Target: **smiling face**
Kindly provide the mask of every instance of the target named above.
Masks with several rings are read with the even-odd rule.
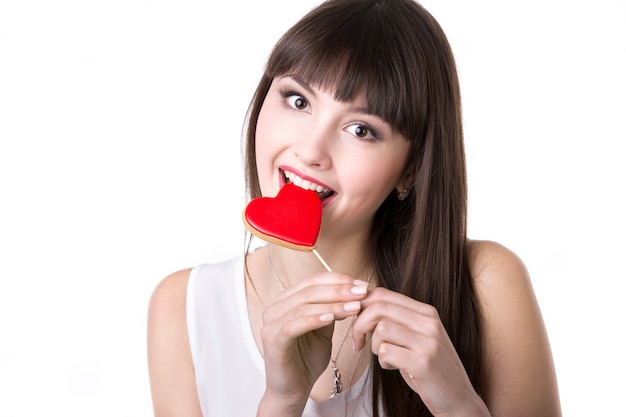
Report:
[[[324,220],[321,238],[331,236],[336,237],[354,233],[362,235],[369,232],[375,212],[392,191],[405,189],[402,176],[410,145],[409,141],[378,117],[368,113],[366,103],[361,100],[343,102],[335,100],[332,93],[288,76],[282,76],[274,79],[261,108],[256,127],[256,160],[261,191],[263,196],[274,196],[285,183],[292,182],[304,188],[316,190],[322,199],[324,208]]]

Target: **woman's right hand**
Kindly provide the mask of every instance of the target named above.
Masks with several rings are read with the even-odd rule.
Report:
[[[303,410],[313,386],[330,361],[334,322],[358,314],[361,308],[360,301],[364,299],[367,293],[367,283],[346,275],[334,272],[319,272],[278,294],[273,304],[264,311],[261,333],[266,373],[266,390],[259,406],[258,416],[301,416]]]

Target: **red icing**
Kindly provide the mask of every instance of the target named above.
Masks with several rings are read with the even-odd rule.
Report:
[[[244,212],[244,222],[251,233],[265,240],[295,249],[302,250],[311,250],[315,248],[321,225],[322,211],[321,200],[315,191],[305,190],[291,183],[283,186],[276,197],[261,197],[250,200]]]

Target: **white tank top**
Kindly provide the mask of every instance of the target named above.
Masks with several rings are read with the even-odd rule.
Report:
[[[264,362],[253,337],[246,304],[243,256],[221,263],[200,265],[191,270],[187,292],[187,322],[191,352],[194,364],[197,389],[203,417],[252,417],[256,415],[258,404],[264,392],[265,383]],[[308,400],[302,417],[354,417],[371,416],[371,396],[369,372],[365,373],[352,387],[330,399],[323,401]]]

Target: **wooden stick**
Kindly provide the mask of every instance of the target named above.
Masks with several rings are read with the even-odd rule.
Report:
[[[332,272],[332,270],[326,262],[317,251],[318,250],[314,249],[312,251],[325,268],[327,271]]]

